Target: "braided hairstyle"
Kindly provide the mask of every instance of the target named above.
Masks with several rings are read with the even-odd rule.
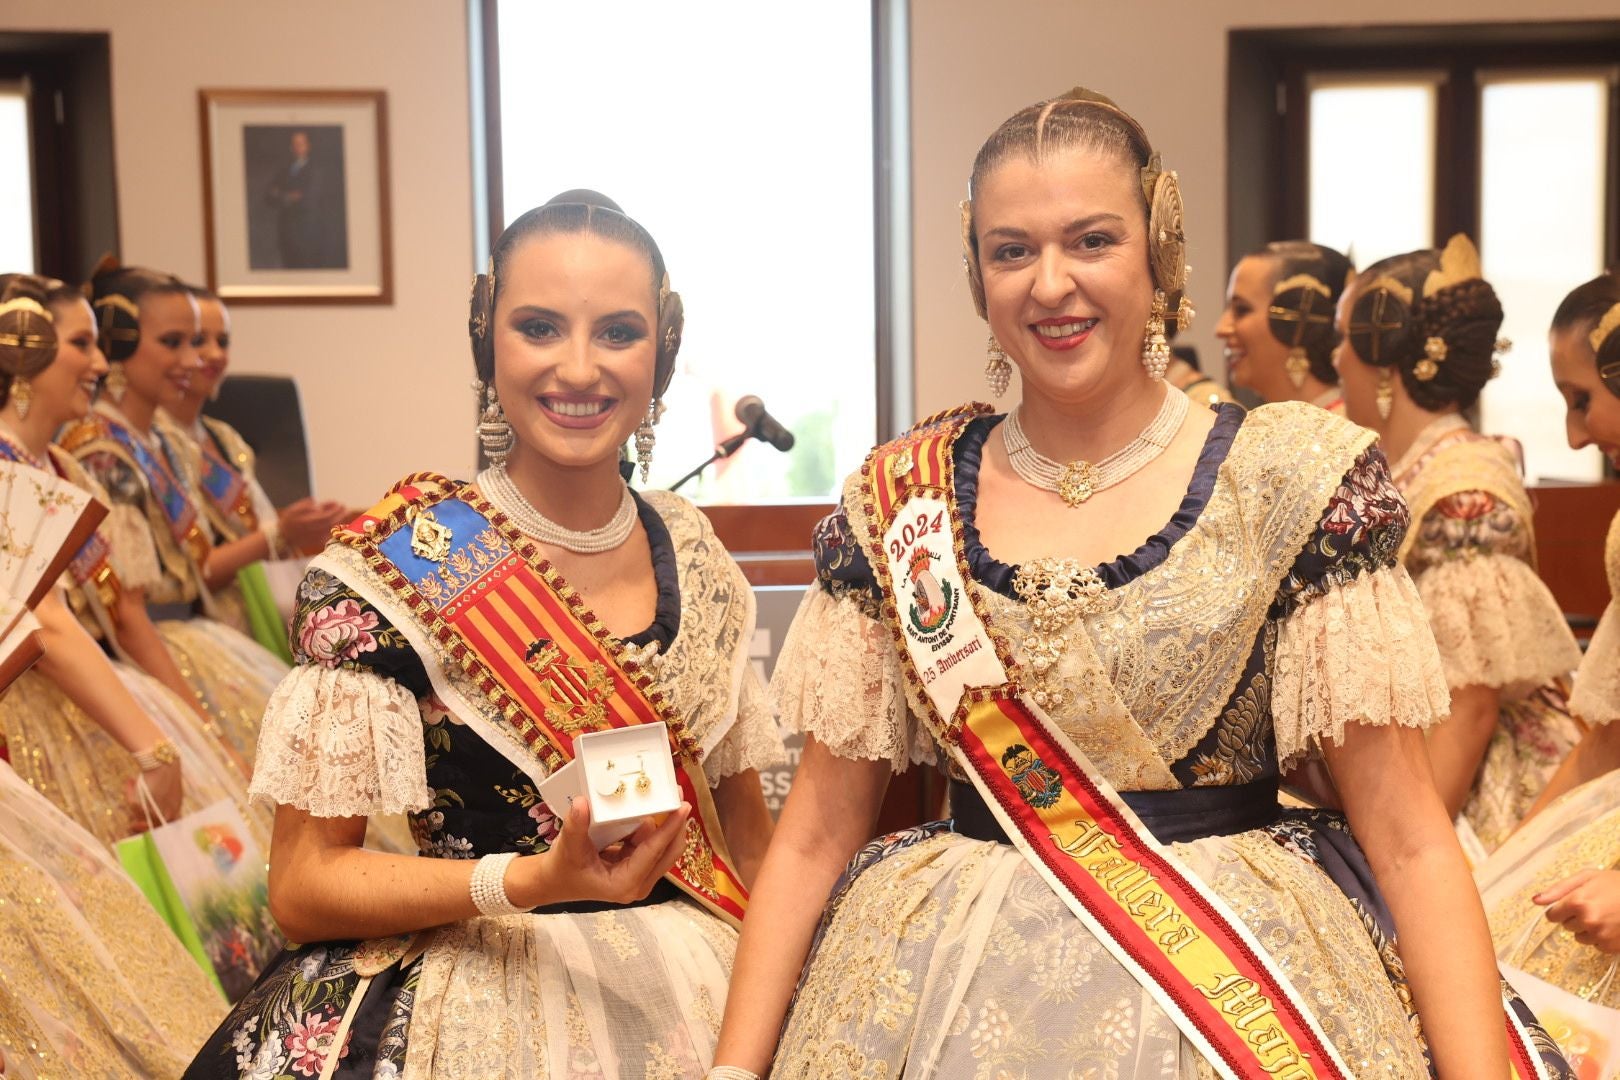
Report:
[[[83,297],[77,289],[57,279],[31,274],[16,273],[0,275],[0,406],[8,400],[15,379],[31,377],[48,367],[55,360],[59,342],[50,308],[55,304],[83,301]]]
[[[1019,156],[1042,162],[1048,155],[1080,149],[1111,155],[1140,172],[1140,202],[1148,228],[1148,254],[1154,285],[1167,296],[1166,326],[1168,336],[1190,325],[1192,306],[1182,304],[1186,276],[1183,207],[1176,173],[1163,170],[1142,125],[1108,98],[1083,88],[1076,88],[1061,96],[1023,108],[999,125],[977,152],[970,177],[968,199],[961,204],[963,259],[973,303],[981,319],[987,315],[972,199],[991,171],[1008,158]]]
[[[1582,330],[1596,355],[1596,363],[1600,379],[1611,393],[1620,396],[1620,271],[1610,270],[1572,290],[1559,305],[1553,317],[1551,328],[1555,331]]]
[[[571,189],[522,214],[504,229],[493,246],[489,273],[475,276],[470,309],[469,330],[477,377],[487,384],[494,379],[493,322],[496,302],[511,254],[522,242],[534,236],[584,233],[627,245],[645,255],[651,266],[651,282],[658,322],[653,400],[661,399],[673,375],[684,322],[684,311],[679,295],[669,290],[668,277],[663,257],[652,235],[608,197],[588,189]]]
[[[1268,327],[1278,342],[1303,350],[1312,377],[1331,387],[1340,382],[1332,358],[1340,338],[1333,319],[1334,310],[1355,269],[1347,256],[1330,247],[1302,240],[1270,242],[1257,255],[1273,264],[1273,295],[1268,314]],[[1327,322],[1314,321],[1324,314]]]
[[[1458,235],[1441,251],[1425,249],[1389,257],[1365,269],[1356,280],[1356,300],[1350,314],[1348,337],[1358,356],[1372,367],[1395,367],[1409,396],[1418,407],[1434,413],[1451,406],[1470,408],[1496,370],[1495,355],[1503,311],[1494,289],[1479,274],[1478,254],[1466,237]]]
[[[90,285],[91,300],[97,319],[101,349],[110,363],[125,362],[137,352],[140,339],[139,304],[145,296],[171,294],[190,296],[188,287],[176,276],[160,271],[139,267],[123,267],[110,257],[103,259],[92,273]]]

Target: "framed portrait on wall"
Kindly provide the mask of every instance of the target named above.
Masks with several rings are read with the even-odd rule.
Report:
[[[207,285],[232,304],[388,304],[392,302],[392,261],[385,91],[377,90],[303,90],[200,89]]]

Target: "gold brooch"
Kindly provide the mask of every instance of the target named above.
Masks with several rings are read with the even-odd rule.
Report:
[[[890,467],[891,477],[897,480],[902,478],[913,471],[915,464],[914,454],[911,448],[907,447],[900,452],[893,460]]]
[[[442,562],[450,553],[453,534],[450,528],[438,522],[430,511],[413,509],[409,519],[412,524],[411,549],[414,554],[427,561]]]
[[[1447,344],[1442,337],[1432,336],[1425,339],[1425,357],[1414,365],[1413,374],[1418,380],[1426,382],[1435,378],[1439,370],[1439,364],[1446,359],[1449,351]]]
[[[1097,489],[1098,468],[1090,462],[1081,460],[1070,462],[1063,467],[1058,482],[1058,493],[1068,506],[1077,507],[1089,500]]]

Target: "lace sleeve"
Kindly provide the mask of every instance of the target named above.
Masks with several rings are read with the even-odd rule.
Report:
[[[1620,601],[1615,601],[1606,609],[1579,665],[1569,703],[1571,713],[1590,724],[1605,724],[1620,720]]]
[[[912,762],[932,764],[936,758],[931,740],[909,711],[904,694],[900,658],[886,628],[863,611],[864,593],[859,590],[838,595],[814,586],[808,590],[784,642],[770,687],[784,730],[812,734],[833,753],[842,758],[888,761],[895,772],[903,771]]]
[[[1275,669],[1273,716],[1279,762],[1285,771],[1319,749],[1323,739],[1341,743],[1348,724],[1398,725],[1426,728],[1449,713],[1449,694],[1416,587],[1405,570],[1398,566],[1372,572],[1329,589],[1288,616],[1280,626]]]
[[[706,776],[711,786],[728,776],[750,769],[765,769],[780,763],[785,757],[785,750],[774,712],[758,675],[751,664],[743,671],[736,720],[703,762]]]
[[[421,715],[414,695],[396,682],[376,673],[351,669],[304,665],[294,668],[271,695],[262,724],[250,797],[296,807],[320,818],[383,815],[427,808],[433,801],[427,785]]]
[[[1571,673],[1581,661],[1580,650],[1551,592],[1528,564],[1510,555],[1480,552],[1437,562],[1414,576],[1442,659],[1447,683],[1452,688],[1477,685],[1500,689],[1509,699],[1519,697],[1552,677]]]

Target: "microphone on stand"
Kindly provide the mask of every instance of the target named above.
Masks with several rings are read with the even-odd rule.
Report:
[[[791,450],[795,443],[795,438],[791,431],[769,414],[760,398],[755,395],[746,395],[738,400],[734,408],[734,417],[745,425],[744,430],[727,438],[717,445],[713,454],[670,487],[669,491],[675,491],[702,472],[709,464],[729,457],[751,439],[758,439],[783,452]]]

